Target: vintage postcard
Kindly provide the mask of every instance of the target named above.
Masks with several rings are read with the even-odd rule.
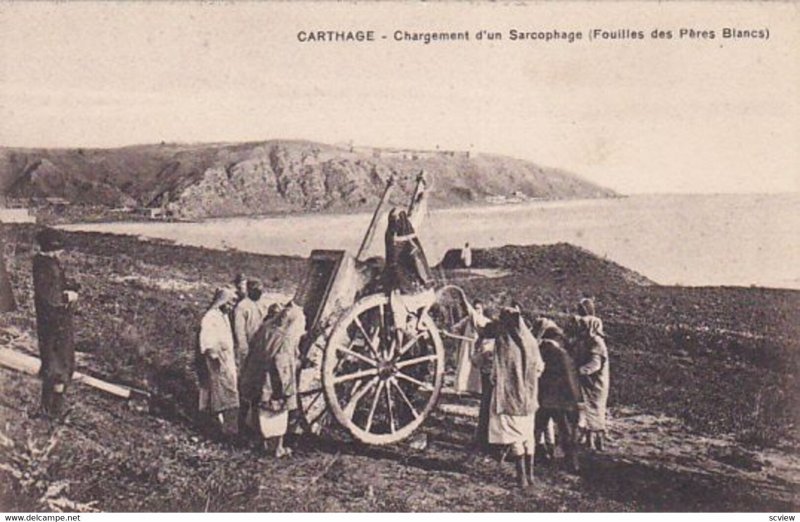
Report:
[[[800,10],[795,2],[232,2],[1,2],[0,15],[0,510],[30,521],[43,512],[96,517],[122,512],[746,512],[787,522],[800,507],[800,270]]]

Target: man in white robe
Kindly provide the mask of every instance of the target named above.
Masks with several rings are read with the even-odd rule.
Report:
[[[263,321],[264,313],[260,300],[262,295],[262,288],[260,282],[253,280],[247,280],[247,295],[236,304],[233,313],[234,342],[237,367],[240,371],[246,358],[251,340]]]
[[[229,318],[229,314],[237,295],[230,289],[218,289],[211,305],[202,318],[198,340],[199,411],[208,414],[220,427],[224,435],[235,435],[238,431],[238,416],[239,400],[233,334]]]

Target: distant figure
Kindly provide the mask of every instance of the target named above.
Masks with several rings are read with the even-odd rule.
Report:
[[[579,376],[579,382],[584,404],[583,420],[586,431],[586,443],[589,449],[601,451],[604,449],[604,440],[606,429],[606,410],[610,384],[610,364],[601,321],[597,317],[591,316],[576,318],[578,333],[575,355]]]
[[[538,406],[538,380],[544,368],[537,341],[525,325],[518,310],[504,307],[498,320],[491,323],[484,329],[484,334],[495,339],[493,366],[494,391],[492,395],[489,418],[489,443],[507,445],[515,458],[518,483],[522,488],[532,484],[534,479],[534,419]]]
[[[243,367],[241,383],[241,395],[247,424],[263,438],[265,450],[272,452],[277,458],[291,454],[291,450],[284,447],[284,437],[288,429],[289,413],[298,408],[297,387],[296,379],[299,362],[299,344],[302,336],[305,332],[305,316],[301,307],[290,302],[273,317],[264,321],[254,336],[248,356]]]
[[[472,265],[472,254],[470,246],[467,241],[461,251],[461,261],[464,268],[470,269]]]
[[[49,417],[60,418],[63,412],[67,388],[71,381],[75,366],[73,314],[78,297],[76,285],[68,281],[60,259],[65,245],[63,235],[55,229],[45,228],[37,234],[36,239],[40,246],[40,252],[34,256],[33,264],[34,301],[36,312],[38,342],[41,360],[39,375],[42,379],[41,407],[44,414]]]
[[[6,267],[4,254],[5,250],[4,245],[4,241],[0,237],[0,313],[14,311],[16,310],[16,304],[12,288],[10,277]]]
[[[233,326],[237,368],[241,369],[247,354],[250,341],[262,322],[263,318],[262,310],[258,302],[262,295],[262,287],[260,282],[253,280],[248,280],[246,284],[247,294],[245,298],[240,300],[233,309]]]
[[[547,430],[553,422],[558,426],[558,441],[561,445],[565,455],[569,471],[577,473],[579,468],[575,445],[577,434],[578,414],[581,397],[576,369],[572,358],[562,345],[564,333],[552,320],[541,318],[534,323],[534,332],[541,340],[539,346],[542,358],[545,364],[544,372],[540,378],[538,391],[539,407],[535,419],[536,439],[537,443],[544,437],[545,456],[550,460],[554,459],[555,449],[555,441]]]
[[[197,361],[199,384],[199,411],[210,416],[212,421],[225,436],[238,434],[238,418],[239,400],[233,334],[229,318],[230,312],[236,299],[235,292],[224,287],[217,291],[211,304],[202,319],[198,338]]]

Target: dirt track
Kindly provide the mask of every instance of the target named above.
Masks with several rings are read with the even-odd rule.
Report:
[[[117,511],[252,510],[579,511],[665,510],[734,511],[797,510],[800,505],[800,465],[793,436],[797,422],[797,329],[800,292],[724,288],[692,289],[646,286],[629,274],[593,261],[591,256],[573,249],[550,250],[541,262],[491,267],[513,269],[515,274],[491,279],[457,271],[440,272],[472,294],[496,302],[517,298],[529,309],[560,316],[581,294],[596,295],[609,334],[612,363],[612,439],[607,454],[584,457],[581,478],[541,466],[536,491],[522,494],[514,490],[510,465],[489,461],[463,462],[474,419],[438,412],[423,428],[430,438],[429,449],[419,452],[403,444],[385,449],[337,443],[337,436],[298,440],[296,456],[284,462],[256,456],[249,448],[231,447],[204,440],[184,413],[194,401],[194,383],[189,358],[193,327],[213,288],[240,270],[268,282],[275,293],[290,293],[303,271],[304,260],[210,251],[89,234],[70,234],[75,250],[68,255],[69,268],[83,285],[79,340],[79,368],[152,390],[158,398],[148,414],[87,389],[74,388],[71,399],[75,407],[52,456],[41,467],[50,469],[54,477],[71,481],[68,497],[86,502],[97,499],[100,509]],[[30,228],[3,229],[20,310],[0,319],[4,343],[16,343],[18,349],[33,350],[30,290]],[[28,417],[37,404],[38,383],[34,378],[2,370],[0,409],[3,432],[13,440],[18,452],[28,433],[45,440],[45,423]],[[33,510],[36,498],[4,478],[0,502],[7,509]],[[534,248],[531,259],[542,258]]]

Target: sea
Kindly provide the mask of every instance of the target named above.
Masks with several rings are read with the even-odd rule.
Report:
[[[477,206],[430,210],[424,220],[419,234],[429,260],[435,264],[449,248],[460,248],[468,242],[472,248],[536,244],[571,243],[638,272],[660,284],[691,286],[751,286],[800,289],[800,193],[752,195],[636,195],[622,198],[560,201],[533,201],[515,204]],[[259,217],[212,219],[195,222],[127,222],[75,224],[64,227],[71,230],[94,231],[172,240],[179,244],[262,253],[306,256],[314,249],[342,249],[355,253],[361,244],[372,213],[335,215],[311,214],[282,217]],[[381,255],[385,217],[379,223],[367,254]]]

